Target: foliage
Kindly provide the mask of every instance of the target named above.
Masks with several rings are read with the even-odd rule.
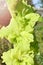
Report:
[[[12,17],[10,24],[6,27],[2,27],[0,30],[0,38],[3,39],[5,37],[9,42],[13,44],[14,48],[9,50],[6,52],[4,52],[2,58],[4,63],[5,61],[6,65],[34,65],[34,54],[33,45],[32,48],[31,47],[32,43],[34,46],[34,44],[36,41],[34,39],[34,33],[33,35],[34,31],[34,27],[36,23],[36,22],[41,21],[42,21],[42,19],[39,14],[36,14],[33,8],[34,7],[29,6],[31,5],[26,5],[28,4],[23,1],[25,0],[19,0],[16,5],[15,7],[15,11],[14,8],[12,10],[11,6],[13,5],[9,6],[11,3],[10,2],[10,0],[8,0],[8,3],[9,5],[8,5],[10,9],[9,10],[11,11]],[[13,1],[11,0],[12,3],[13,3],[14,0]],[[14,10],[14,14],[13,12]],[[34,49],[35,49],[35,48],[34,47]]]

